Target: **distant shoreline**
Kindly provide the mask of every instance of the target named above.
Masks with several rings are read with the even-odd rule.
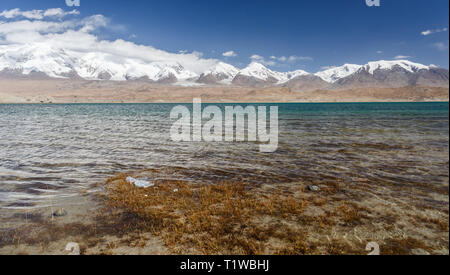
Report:
[[[394,104],[409,103],[450,103],[449,99],[445,101],[438,100],[432,101],[383,101],[361,102],[201,102],[207,104],[242,104],[275,104],[279,105],[284,104],[363,104],[390,103]],[[109,105],[115,105],[128,104],[132,105],[143,104],[174,104],[172,105],[181,104],[192,104],[192,102],[122,102],[108,102],[86,103],[79,102],[77,103],[0,103],[0,105],[44,105],[48,106],[67,105],[96,105],[100,104]]]
[[[415,86],[396,88],[357,88],[345,90],[295,90],[284,87],[271,87],[265,88],[230,86],[217,86],[187,87],[164,85],[154,85],[143,82],[112,82],[108,81],[102,82],[47,80],[22,80],[0,79],[0,104],[74,104],[103,103],[107,104],[122,103],[192,103],[193,98],[201,98],[203,103],[347,103],[392,102],[449,102],[449,87],[435,87]]]

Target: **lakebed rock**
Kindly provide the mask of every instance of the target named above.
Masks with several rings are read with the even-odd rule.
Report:
[[[65,209],[61,208],[53,212],[53,216],[56,217],[62,217],[67,215],[68,213]]]
[[[419,249],[412,249],[411,252],[412,255],[430,255],[430,253],[423,249],[417,248]]]
[[[320,187],[319,187],[315,185],[309,185],[308,188],[309,191],[311,191],[315,192],[320,191]]]

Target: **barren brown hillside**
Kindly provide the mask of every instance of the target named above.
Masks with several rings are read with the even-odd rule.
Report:
[[[328,102],[370,102],[411,101],[449,101],[449,89],[437,87],[422,87],[418,86],[398,88],[364,88],[345,90],[294,91],[288,88],[258,88],[227,86],[208,86],[186,87],[150,84],[143,82],[80,81],[56,80],[26,80],[18,79],[12,80],[0,79],[0,103],[155,103],[164,102],[183,103],[192,102],[192,98],[200,98],[205,102]]]

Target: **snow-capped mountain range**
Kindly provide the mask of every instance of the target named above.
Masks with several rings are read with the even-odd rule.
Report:
[[[449,80],[448,70],[438,68],[434,66],[428,66],[404,60],[370,62],[365,65],[346,64],[339,67],[333,67],[313,74],[302,70],[287,72],[277,72],[269,69],[260,63],[254,62],[242,70],[223,62],[218,62],[212,67],[200,74],[189,71],[177,62],[172,61],[168,62],[162,61],[147,63],[134,58],[117,57],[111,54],[95,52],[81,53],[52,48],[43,44],[37,44],[30,45],[0,45],[0,74],[29,76],[37,73],[52,78],[79,78],[87,80],[108,80],[117,81],[140,80],[166,84],[189,83],[197,85],[230,85],[263,87],[270,86],[283,86],[301,90],[365,87],[374,86],[395,87],[413,85],[448,86]]]
[[[363,66],[359,65],[351,64],[346,64],[344,65],[339,67],[335,67],[316,73],[315,75],[319,77],[325,81],[330,83],[334,83],[340,79],[348,76],[356,72]]]

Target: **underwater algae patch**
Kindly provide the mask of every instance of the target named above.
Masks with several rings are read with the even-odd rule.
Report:
[[[259,186],[254,184],[234,182],[200,183],[172,180],[155,181],[155,187],[145,189],[136,187],[125,180],[128,175],[122,174],[109,179],[106,183],[105,208],[116,213],[126,213],[134,215],[146,225],[140,228],[161,238],[171,254],[215,254],[236,255],[271,254],[293,255],[316,254],[367,254],[366,245],[373,240],[379,242],[382,254],[411,254],[413,250],[419,248],[431,253],[448,249],[448,241],[441,237],[449,230],[441,226],[426,227],[431,225],[422,220],[414,226],[404,225],[407,220],[417,215],[416,209],[408,209],[404,219],[392,213],[395,209],[374,210],[361,199],[361,193],[365,193],[370,197],[370,191],[365,188],[350,190],[346,189],[344,184],[336,183],[323,184],[319,192],[308,191],[304,183],[279,184],[275,186]],[[436,236],[436,240],[425,241],[420,233],[422,229],[427,229],[429,233]],[[119,226],[134,227],[125,223]]]
[[[262,254],[266,252],[266,244],[272,238],[279,244],[279,252],[296,245],[305,254],[309,249],[306,245],[300,245],[305,233],[288,223],[302,214],[307,204],[305,200],[277,192],[270,194],[262,194],[251,187],[240,184],[224,182],[216,184],[196,184],[179,181],[166,181],[156,184],[155,188],[139,189],[128,183],[124,174],[109,180],[106,184],[107,192],[106,201],[108,206],[114,209],[121,208],[128,212],[135,213],[149,222],[149,230],[163,238],[166,246],[174,253],[231,254]]]
[[[78,219],[70,213],[62,219],[51,219],[48,215],[36,213],[15,217],[27,220],[27,224],[10,230],[0,231],[0,254],[10,253],[37,254],[65,254],[64,248],[67,242],[78,242],[82,254],[144,254],[149,255],[158,254],[265,255],[344,254],[367,254],[366,245],[371,242],[378,242],[381,254],[413,254],[415,250],[435,254],[448,254],[448,213],[438,209],[412,207],[407,201],[413,197],[403,196],[404,203],[389,192],[379,193],[387,187],[382,184],[379,189],[372,184],[351,185],[335,181],[315,182],[320,188],[317,192],[309,189],[310,182],[263,184],[235,181],[228,182],[175,180],[161,179],[152,181],[154,186],[147,188],[139,188],[127,181],[128,174],[120,174],[103,182],[104,192],[93,194],[92,199],[95,203],[88,207],[92,212],[84,214]],[[158,171],[143,171],[152,178],[160,178]]]

